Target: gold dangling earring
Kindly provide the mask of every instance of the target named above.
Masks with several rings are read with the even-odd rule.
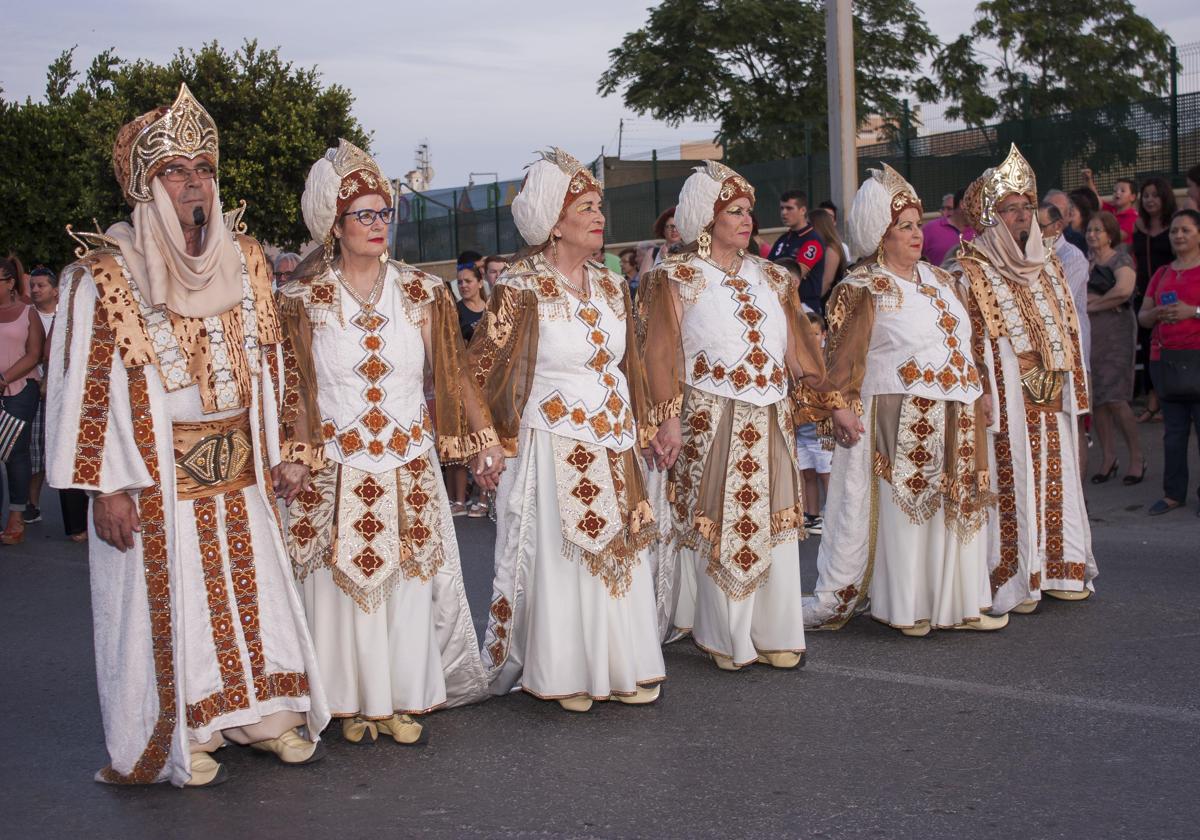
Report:
[[[700,233],[697,241],[698,245],[698,254],[701,258],[708,259],[711,254],[711,235],[706,229]]]
[[[334,254],[334,247],[332,230],[327,235],[323,243],[323,258],[327,270],[332,270]]]
[[[557,239],[552,232],[550,239],[553,260],[557,261],[558,254],[557,249]]]
[[[379,255],[379,261],[382,265],[388,263],[389,259],[389,254],[386,250]]]

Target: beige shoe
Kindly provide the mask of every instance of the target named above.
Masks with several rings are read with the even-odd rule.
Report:
[[[1022,602],[1011,609],[1011,612],[1025,615],[1034,613],[1038,608],[1040,604],[1040,601],[1031,599]]]
[[[409,714],[395,714],[392,718],[375,722],[379,731],[386,735],[390,735],[397,743],[408,745],[423,743],[426,738],[425,727],[421,724],[416,722]]]
[[[929,634],[931,630],[931,625],[929,621],[924,620],[916,622],[912,627],[902,627],[896,628],[904,635],[910,637],[923,637]]]
[[[639,686],[635,694],[631,695],[614,695],[614,699],[622,703],[634,705],[650,704],[659,699],[660,694],[661,684],[656,684],[652,686]]]
[[[1009,620],[1009,616],[1006,614],[999,616],[993,616],[989,614],[981,614],[977,621],[968,621],[955,625],[953,629],[960,630],[991,631],[1002,629],[1008,625]]]
[[[742,668],[735,663],[731,657],[727,657],[716,653],[709,653],[712,659],[719,669],[729,671],[737,671]]]
[[[1059,600],[1068,601],[1080,601],[1087,600],[1092,594],[1091,590],[1085,589],[1080,591],[1064,590],[1049,590],[1043,590],[1044,594]]]
[[[193,752],[190,756],[190,777],[186,783],[187,787],[209,787],[221,784],[228,779],[228,774],[225,768],[213,759],[211,754],[207,752]]]
[[[318,741],[309,741],[300,736],[296,728],[292,728],[276,738],[252,743],[251,747],[260,751],[273,753],[283,763],[291,765],[300,765],[315,762],[324,757],[325,750],[322,743]]]
[[[783,669],[791,669],[797,667],[804,659],[803,653],[791,652],[781,652],[759,653],[757,661],[762,664],[767,664],[773,667]]]
[[[343,718],[342,723],[342,731],[344,739],[352,743],[360,743],[368,734],[371,742],[375,741],[378,735],[378,729],[375,721],[367,720],[358,716],[350,718]]]
[[[593,703],[591,697],[584,695],[558,699],[559,705],[565,710],[573,712],[585,712],[589,711]]]

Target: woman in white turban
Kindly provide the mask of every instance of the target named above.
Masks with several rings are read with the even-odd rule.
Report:
[[[804,600],[808,625],[836,630],[869,603],[871,616],[909,636],[925,636],[933,628],[993,630],[1006,626],[1008,616],[992,617],[984,529],[990,499],[980,372],[971,358],[971,327],[967,310],[949,273],[922,261],[921,203],[911,185],[886,165],[860,186],[847,217],[855,258],[871,257],[836,286],[828,310],[827,368],[865,424],[834,422],[836,442],[815,595]]]
[[[654,534],[639,455],[639,442],[654,432],[645,426],[645,383],[636,344],[629,292],[622,278],[590,258],[603,242],[604,223],[599,184],[578,160],[554,148],[532,164],[512,208],[517,228],[531,248],[501,275],[469,348],[469,370],[485,393],[509,463],[498,488],[495,578],[483,651],[493,694],[519,689],[578,713],[588,710],[595,699],[647,704],[657,699],[665,672],[657,630],[653,587],[645,547]]]
[[[344,736],[353,743],[383,734],[402,744],[422,740],[424,727],[411,716],[486,697],[478,644],[465,596],[452,518],[438,461],[461,462],[475,455],[480,484],[493,483],[503,460],[481,396],[462,376],[463,347],[454,304],[442,281],[387,257],[387,230],[392,214],[390,186],[371,156],[344,140],[311,167],[300,205],[313,239],[323,243],[278,292],[285,337],[283,465],[277,468],[277,488],[289,504],[286,534],[333,715],[342,718]],[[434,418],[425,405],[423,382],[427,361],[432,370],[436,394]]]
[[[784,669],[798,666],[805,648],[801,603],[798,539],[804,536],[802,489],[794,456],[795,419],[844,409],[826,381],[823,363],[787,272],[745,251],[752,228],[753,189],[741,176],[721,164],[708,162],[685,181],[676,212],[676,223],[689,250],[669,257],[644,280],[639,296],[653,422],[660,424],[654,444],[657,467],[669,470],[667,494],[671,502],[678,596],[673,598],[675,630],[691,632],[694,640],[722,669],[735,670],[757,661]]]

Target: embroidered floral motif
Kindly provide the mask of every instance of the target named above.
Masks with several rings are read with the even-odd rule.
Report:
[[[730,289],[734,300],[740,304],[736,311],[736,317],[746,327],[742,335],[747,347],[739,361],[731,367],[725,364],[712,362],[704,351],[698,353],[692,362],[691,382],[698,383],[708,378],[717,383],[728,381],[733,387],[736,393],[741,394],[752,387],[759,392],[782,388],[785,378],[785,373],[781,365],[762,346],[763,334],[759,327],[766,317],[766,313],[756,305],[755,294],[744,277],[727,276],[720,285]],[[678,266],[674,270],[677,277],[680,269],[696,270],[686,266]]]
[[[958,388],[968,391],[978,387],[980,383],[978,371],[959,349],[960,341],[957,334],[960,319],[949,311],[949,307],[939,287],[921,282],[917,284],[917,291],[928,300],[938,313],[936,324],[944,335],[943,344],[947,351],[945,360],[938,369],[931,365],[921,366],[914,357],[910,357],[896,370],[903,384],[907,389],[920,382],[927,386],[937,385],[945,395]]]

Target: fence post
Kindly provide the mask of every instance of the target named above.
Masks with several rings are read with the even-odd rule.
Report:
[[[495,241],[495,253],[499,254],[501,249],[500,220],[500,211],[499,207],[500,195],[500,190],[497,183],[488,188],[491,193],[494,189],[493,204],[494,225]]]
[[[458,209],[457,191],[453,191],[452,196],[451,216],[453,253],[457,257],[459,250]]]
[[[904,171],[905,179],[911,181],[912,177],[911,172],[911,142],[910,137],[911,129],[910,108],[908,99],[902,100],[902,124],[901,128],[902,132]]]
[[[425,202],[421,196],[415,196],[414,207],[417,220],[417,240],[418,262],[424,262],[423,224],[425,212],[424,206]]]
[[[804,126],[805,132],[806,183],[805,181],[805,192],[810,195],[810,200],[814,196],[813,185],[813,168],[812,139],[811,120],[806,120]]]
[[[656,220],[661,211],[658,176],[658,159],[656,148],[651,155],[652,170],[653,190],[654,213]]]
[[[1178,92],[1178,59],[1176,46],[1172,45],[1170,49],[1170,147],[1172,182],[1177,179],[1180,171],[1179,148]]]

